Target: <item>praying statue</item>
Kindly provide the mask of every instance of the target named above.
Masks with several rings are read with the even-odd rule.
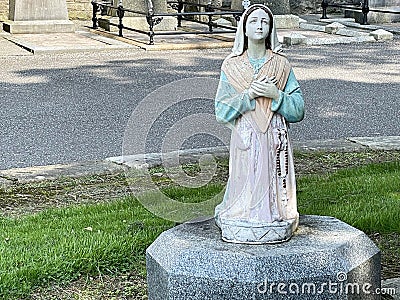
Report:
[[[238,25],[232,52],[224,61],[222,65],[220,80],[215,101],[215,110],[217,121],[227,125],[232,129],[230,147],[229,177],[223,201],[215,208],[215,222],[222,232],[222,239],[227,242],[253,244],[277,243],[289,240],[298,226],[299,216],[297,211],[296,188],[292,149],[288,134],[289,123],[300,122],[304,116],[304,100],[299,84],[287,59],[281,52],[281,47],[278,41],[272,13],[264,4],[253,4],[245,10]]]

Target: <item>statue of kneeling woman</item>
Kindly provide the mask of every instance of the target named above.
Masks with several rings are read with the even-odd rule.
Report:
[[[227,124],[232,130],[230,148],[229,177],[223,201],[215,210],[215,220],[222,232],[223,241],[237,243],[260,244],[281,242],[289,240],[298,225],[299,217],[296,200],[296,188],[292,149],[288,134],[288,123],[299,122],[304,118],[304,102],[302,92],[287,58],[279,53],[280,47],[277,37],[272,12],[264,5],[256,4],[248,7],[244,12],[238,25],[232,53],[223,61],[220,80],[215,102],[215,110],[217,121]]]

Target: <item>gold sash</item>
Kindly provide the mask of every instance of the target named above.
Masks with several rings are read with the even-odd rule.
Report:
[[[225,60],[222,66],[222,70],[226,75],[229,82],[235,89],[238,93],[242,93],[244,90],[249,88],[254,76],[254,70],[248,58],[247,51],[242,54],[242,55],[229,58]],[[287,59],[281,55],[268,50],[268,58],[265,64],[263,65],[255,79],[261,79],[266,76],[270,77],[275,76],[277,80],[276,86],[280,90],[284,90],[291,68],[291,67]],[[257,98],[255,110],[250,112],[250,116],[261,132],[265,133],[267,130],[273,115],[271,109],[272,99],[264,97]]]

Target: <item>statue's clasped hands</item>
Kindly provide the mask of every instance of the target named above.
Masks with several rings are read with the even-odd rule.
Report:
[[[275,76],[269,77],[265,76],[264,78],[258,80],[254,80],[251,84],[248,90],[249,98],[254,99],[258,97],[265,97],[275,99],[279,98],[279,91],[277,87],[276,86],[277,80]]]

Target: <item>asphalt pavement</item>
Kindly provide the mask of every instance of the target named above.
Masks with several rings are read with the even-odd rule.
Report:
[[[5,53],[0,50],[0,94],[1,98],[0,121],[2,132],[0,139],[0,169],[7,169],[42,165],[61,164],[101,159],[121,155],[124,149],[134,148],[132,155],[143,149],[147,152],[158,152],[162,149],[187,148],[203,148],[225,144],[230,131],[212,121],[213,109],[213,96],[216,91],[221,62],[230,52],[229,48],[213,49],[148,51],[135,47],[106,47],[99,49],[80,48],[73,51],[56,51],[35,55],[12,44],[12,50]],[[392,41],[311,46],[294,46],[286,48],[285,52],[291,62],[304,93],[306,104],[306,117],[301,123],[291,125],[291,140],[304,143],[309,140],[341,139],[351,137],[399,136],[399,126],[400,106],[397,98],[400,93],[400,39],[398,34]]]

